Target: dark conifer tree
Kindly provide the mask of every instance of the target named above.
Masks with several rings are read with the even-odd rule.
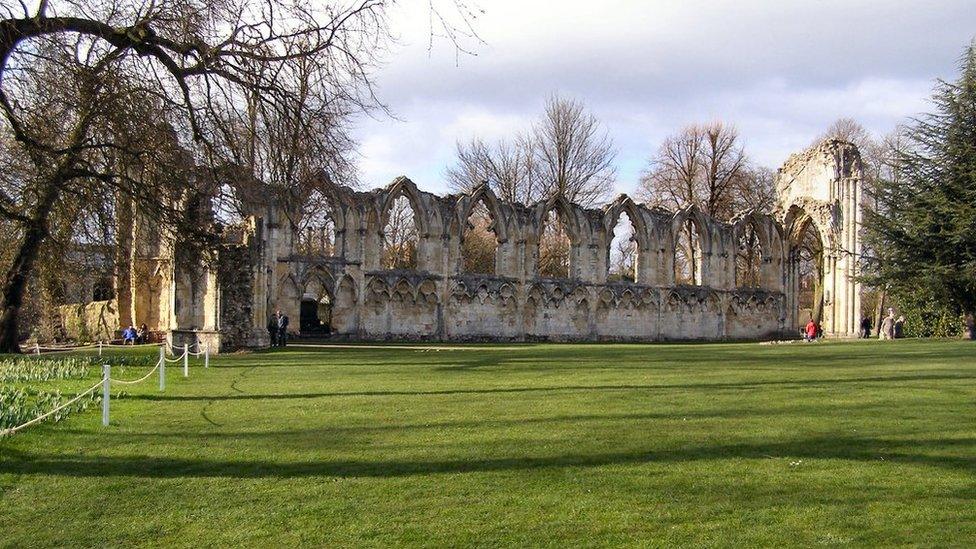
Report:
[[[920,299],[935,308],[947,310],[963,319],[966,337],[976,340],[976,160],[976,42],[967,49],[960,63],[961,74],[956,82],[940,81],[932,98],[935,112],[917,118],[906,128],[904,146],[895,155],[896,168],[894,179],[880,186],[878,210],[866,214],[866,239],[871,249],[876,250],[871,278],[875,284],[886,285],[904,303],[920,303]]]

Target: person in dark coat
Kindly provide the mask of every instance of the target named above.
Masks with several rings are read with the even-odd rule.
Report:
[[[271,348],[277,346],[278,332],[278,326],[277,315],[272,315],[269,319],[267,326]]]
[[[861,338],[870,338],[873,325],[872,319],[868,316],[862,317],[861,326]]]
[[[904,316],[900,316],[894,321],[893,332],[893,336],[895,339],[904,338],[904,326],[905,320]]]
[[[278,333],[278,347],[285,347],[287,342],[287,330],[289,323],[289,319],[287,315],[282,314],[280,310],[276,313]]]

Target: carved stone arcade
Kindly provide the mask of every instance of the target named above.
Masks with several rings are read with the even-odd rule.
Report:
[[[798,251],[803,230],[813,227],[822,244],[822,326],[827,336],[855,336],[860,316],[860,285],[856,282],[861,200],[860,157],[854,145],[831,140],[791,157],[778,172],[779,203],[773,215],[747,212],[727,224],[711,218],[694,207],[673,212],[647,207],[624,195],[599,209],[584,208],[559,197],[527,206],[500,200],[486,185],[465,194],[440,196],[419,190],[412,181],[402,176],[386,187],[363,193],[341,186],[328,198],[336,238],[329,254],[299,254],[295,229],[286,206],[255,200],[245,226],[224,232],[224,243],[207,258],[175,250],[165,232],[130,215],[129,239],[120,243],[119,320],[166,331],[174,344],[201,342],[225,349],[268,345],[267,320],[277,307],[290,316],[292,331],[299,332],[302,300],[328,303],[330,337],[360,340],[555,340],[622,341],[765,339],[794,335],[799,323]],[[415,270],[382,269],[383,232],[391,205],[401,196],[410,202],[419,235]],[[497,243],[494,276],[462,273],[461,245],[470,212],[480,202],[489,210]],[[568,279],[547,279],[538,277],[539,241],[545,216],[555,209],[571,239]],[[634,282],[608,281],[609,249],[617,221],[624,211],[631,222],[637,250]],[[676,236],[690,219],[697,232],[701,250],[700,286],[676,285],[674,269]],[[756,233],[762,251],[758,287],[740,287],[735,264],[739,237],[748,226]]]

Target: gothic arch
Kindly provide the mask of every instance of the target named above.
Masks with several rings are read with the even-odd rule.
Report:
[[[693,222],[701,242],[701,246],[703,253],[707,254],[711,253],[712,243],[712,237],[710,227],[710,218],[705,215],[696,204],[692,206],[679,210],[672,216],[671,229],[672,245],[675,244],[673,240],[680,232],[685,224],[689,220]]]
[[[671,258],[672,282],[678,285],[678,273],[679,265],[677,260],[683,232],[689,224],[693,233],[689,233],[689,251],[693,256],[684,260],[691,262],[688,281],[681,283],[696,286],[708,286],[711,282],[711,269],[710,260],[713,242],[709,220],[696,205],[675,212],[671,222],[669,244],[669,254]],[[693,237],[697,237],[699,257],[694,257],[695,249]]]
[[[642,251],[651,248],[651,239],[641,207],[626,194],[621,194],[609,207],[604,214],[603,226],[608,236],[608,243],[611,238],[612,233],[618,222],[621,214],[625,212],[630,220],[634,230],[634,236],[638,246]]]
[[[552,210],[556,213],[566,230],[572,244],[575,245],[583,240],[583,232],[576,213],[576,205],[570,202],[563,195],[557,195],[543,202],[536,203],[534,207],[535,211],[536,243],[541,237],[546,217]]]
[[[402,196],[408,200],[413,213],[418,232],[422,237],[433,233],[433,227],[436,223],[437,212],[434,208],[429,209],[424,207],[424,201],[421,192],[413,181],[405,177],[399,177],[387,187],[385,195],[381,201],[378,219],[378,230],[382,231],[388,221],[388,217],[395,200]]]
[[[487,184],[480,184],[469,193],[461,196],[458,200],[455,207],[456,215],[452,223],[459,236],[463,237],[467,220],[479,202],[484,204],[492,218],[491,228],[495,234],[499,245],[508,241],[508,229],[503,209],[500,201],[495,194]]]

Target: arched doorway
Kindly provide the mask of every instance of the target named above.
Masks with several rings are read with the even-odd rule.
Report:
[[[323,336],[331,333],[331,322],[332,302],[327,294],[318,299],[303,297],[300,304],[300,330],[303,335],[319,335]]]
[[[315,275],[307,284],[300,303],[299,316],[300,333],[304,336],[326,336],[332,333],[332,314],[334,301],[328,284]]]
[[[825,262],[823,237],[819,228],[810,216],[801,210],[795,210],[790,236],[789,278],[792,291],[793,329],[802,330],[811,319],[824,330],[825,290]]]

